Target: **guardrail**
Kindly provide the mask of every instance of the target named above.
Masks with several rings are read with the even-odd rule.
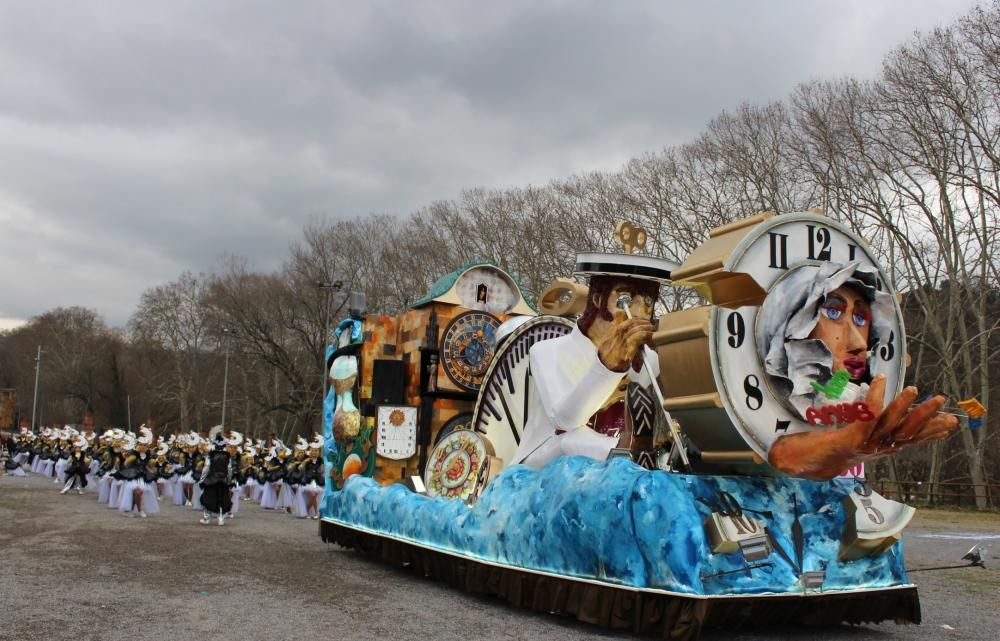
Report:
[[[971,507],[976,507],[976,495],[985,495],[987,508],[992,509],[1000,509],[1000,485],[947,482],[905,481],[894,481],[887,479],[880,479],[871,484],[885,497],[907,503],[922,503],[926,505],[949,505]]]

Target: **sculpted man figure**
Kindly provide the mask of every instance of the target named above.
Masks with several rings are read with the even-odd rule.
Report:
[[[531,377],[528,418],[514,461],[538,469],[557,456],[583,455],[603,461],[617,445],[625,429],[624,386],[633,381],[645,387],[651,383],[642,366],[642,358],[646,358],[654,375],[659,375],[655,353],[648,347],[654,330],[652,317],[661,282],[669,282],[671,263],[656,258],[626,254],[582,254],[578,256],[576,273],[591,276],[587,307],[570,334],[535,344],[529,351]],[[627,296],[631,318],[619,305],[619,298]]]

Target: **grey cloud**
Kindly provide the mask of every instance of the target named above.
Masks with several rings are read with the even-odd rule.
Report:
[[[277,3],[271,2],[35,2],[0,2],[0,224],[0,262],[6,275],[0,294],[0,317],[26,318],[58,305],[88,304],[117,324],[124,323],[144,288],[174,278],[181,270],[207,271],[223,253],[246,255],[261,269],[275,268],[307,219],[385,212],[405,214],[467,187],[541,183],[579,171],[616,168],[630,156],[690,140],[716,113],[745,101],[781,100],[797,82],[819,77],[877,74],[882,56],[913,31],[948,22],[972,6],[971,0],[929,3],[891,2],[674,3],[538,2],[482,3],[454,2]]]

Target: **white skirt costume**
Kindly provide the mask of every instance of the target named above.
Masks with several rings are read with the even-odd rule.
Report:
[[[203,492],[201,487],[200,482],[195,482],[192,487],[192,498],[191,500],[192,504],[191,509],[201,510],[203,509],[201,505],[200,498]]]
[[[57,480],[61,483],[65,483],[66,479],[66,475],[65,470],[69,463],[69,458],[60,458],[55,462],[54,467],[54,474]]]
[[[111,480],[108,498],[108,508],[113,509],[118,509],[122,488],[125,483],[125,480],[116,479],[112,477]]]
[[[277,504],[277,509],[286,509],[291,510],[294,506],[295,500],[298,494],[301,486],[297,483],[290,483],[286,482],[282,486],[281,492],[279,494]]]
[[[229,515],[230,519],[238,513],[240,505],[240,497],[242,494],[242,485],[234,484],[231,489],[231,508]]]
[[[278,494],[275,488],[275,483],[268,481],[264,484],[260,500],[261,507],[265,509],[275,509],[278,504]],[[282,490],[286,483],[281,483]]]
[[[51,460],[41,460],[40,463],[38,472],[43,476],[52,478],[54,475],[54,469],[55,461]]]
[[[189,471],[184,474],[179,476],[175,479],[173,497],[173,504],[176,506],[183,506],[187,500],[184,489],[185,485],[193,483],[192,473]]]
[[[245,484],[242,487],[242,491],[240,495],[243,500],[257,500],[259,493],[259,489],[260,485],[256,479],[252,477],[248,477]]]
[[[312,515],[313,511],[311,507],[307,508],[307,495],[320,495],[324,492],[324,488],[319,486],[315,481],[310,481],[307,485],[301,486],[295,497],[293,508],[293,515],[299,518],[306,518]]]
[[[98,475],[100,464],[96,459],[92,459],[87,477],[88,487],[99,487]]]
[[[143,478],[132,480],[124,481],[119,494],[118,511],[125,513],[129,513],[134,509],[138,509],[149,514],[158,513],[159,509],[156,498],[156,485],[153,483],[146,483]],[[137,488],[142,490],[141,503],[139,506],[134,505],[134,492]]]
[[[108,504],[111,490],[111,486],[114,480],[111,476],[111,472],[106,472],[100,479],[98,482],[98,504]]]
[[[176,486],[175,480],[175,476],[165,479],[163,478],[157,479],[157,484],[159,488],[160,495],[167,498],[169,500],[173,500]]]

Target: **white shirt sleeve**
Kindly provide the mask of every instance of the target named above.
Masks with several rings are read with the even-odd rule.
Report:
[[[600,360],[592,342],[575,327],[569,335],[533,346],[529,353],[531,372],[541,397],[542,405],[551,424],[557,429],[569,431],[585,425],[590,418],[615,391],[625,374],[609,370]]]

